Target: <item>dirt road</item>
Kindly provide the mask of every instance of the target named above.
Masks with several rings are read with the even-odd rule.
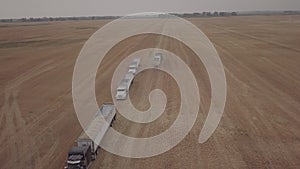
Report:
[[[130,159],[117,156],[102,150],[91,168],[218,168],[300,168],[300,162],[300,73],[300,45],[300,16],[290,16],[275,16],[225,17],[190,19],[190,21],[202,29],[213,43],[218,51],[225,68],[228,88],[227,101],[224,114],[220,124],[213,136],[205,144],[199,144],[197,140],[207,114],[210,105],[211,95],[210,85],[207,73],[202,63],[189,48],[173,39],[152,35],[141,35],[130,38],[119,43],[108,53],[98,71],[96,83],[96,90],[98,104],[112,100],[110,93],[110,82],[113,72],[121,60],[135,51],[146,48],[157,47],[171,51],[181,57],[189,66],[195,75],[201,93],[201,105],[195,125],[185,139],[174,148],[167,152],[158,156],[142,159]],[[80,49],[89,36],[108,21],[81,21],[74,22],[26,23],[0,24],[0,157],[1,169],[62,168],[68,151],[81,132],[81,128],[76,117],[73,107],[71,93],[71,84],[73,68]],[[114,126],[115,129],[129,136],[142,137],[152,136],[164,131],[173,123],[177,116],[180,100],[178,87],[174,79],[165,73],[155,70],[149,70],[143,72],[136,77],[130,92],[131,100],[137,109],[146,110],[150,105],[148,99],[149,92],[156,88],[162,89],[166,94],[168,100],[166,110],[161,117],[149,124],[141,124],[133,123],[119,115]]]

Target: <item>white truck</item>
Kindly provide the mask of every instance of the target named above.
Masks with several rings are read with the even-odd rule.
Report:
[[[130,87],[133,82],[134,76],[132,73],[128,72],[125,75],[125,76],[121,81],[118,87],[117,88],[117,92],[115,98],[118,100],[125,100],[127,97],[129,90]]]
[[[84,169],[88,168],[92,161],[95,160],[98,153],[99,146],[102,139],[109,128],[113,123],[116,117],[116,109],[114,105],[109,103],[105,103],[107,104],[103,104],[99,111],[98,111],[88,127],[87,128],[79,137],[76,142],[77,142],[77,146],[72,147],[68,154],[68,158],[66,164],[65,169]]]
[[[137,58],[136,59],[135,58],[129,66],[129,68],[128,72],[134,74],[132,75],[136,75],[136,74],[140,65],[140,60],[141,59]]]
[[[161,53],[155,53],[153,61],[154,67],[156,67],[156,68],[160,66],[162,60],[163,54]]]

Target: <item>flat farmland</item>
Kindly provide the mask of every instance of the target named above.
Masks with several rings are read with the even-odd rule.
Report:
[[[98,70],[96,82],[96,93],[98,104],[112,101],[110,86],[113,73],[120,62],[131,53],[142,49],[155,47],[168,50],[181,57],[191,69],[196,78],[201,98],[200,109],[194,126],[185,139],[172,149],[160,155],[148,158],[140,159],[123,158],[100,149],[100,154],[92,164],[90,169],[105,168],[160,168],[198,168],[300,168],[300,20],[300,15],[288,15],[286,16],[247,16],[203,18],[193,18],[187,19],[203,31],[212,42],[219,54],[224,66],[227,82],[227,99],[224,113],[218,128],[209,140],[203,144],[198,144],[198,138],[208,112],[211,100],[211,89],[207,72],[201,61],[187,46],[169,37],[150,34],[139,35],[124,40],[115,45],[106,55]],[[110,21],[106,20],[89,21],[39,22],[31,23],[0,23],[0,159],[1,169],[38,169],[43,168],[52,169],[63,168],[67,153],[82,130],[75,113],[72,98],[72,77],[76,58],[87,39],[97,30]],[[165,111],[158,119],[148,124],[138,124],[130,121],[118,114],[113,127],[120,132],[133,137],[147,137],[156,135],[168,129],[175,120],[178,114],[180,103],[180,93],[175,80],[166,73],[156,70],[147,70],[138,74],[135,79],[130,91],[130,99],[137,109],[146,111],[150,106],[148,99],[149,93],[154,89],[158,88],[164,91],[167,97],[167,103]]]

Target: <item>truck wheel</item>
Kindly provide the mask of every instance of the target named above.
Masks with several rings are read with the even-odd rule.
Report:
[[[96,151],[96,159],[97,157],[98,156],[100,152],[100,148],[99,147]]]

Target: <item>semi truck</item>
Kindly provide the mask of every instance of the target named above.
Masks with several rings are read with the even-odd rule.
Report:
[[[65,169],[85,169],[90,165],[92,158],[91,148],[90,146],[86,146],[82,147],[75,146],[71,148],[71,149],[68,153],[68,157],[67,164],[65,167]]]
[[[153,62],[154,66],[155,68],[156,66],[156,68],[160,66],[162,60],[163,54],[161,53],[156,53],[154,56]]]
[[[129,68],[128,72],[134,74],[132,75],[136,75],[136,74],[140,65],[140,60],[141,59],[137,58],[133,60],[129,66]]]
[[[101,106],[101,107],[86,129],[82,133],[76,141],[77,145],[71,148],[71,149],[68,153],[65,169],[87,169],[90,165],[92,161],[96,159],[97,156],[99,151],[99,147],[100,143],[108,129],[112,126],[116,118],[116,109],[114,105],[110,103],[106,103]]]
[[[117,92],[115,98],[118,100],[125,100],[127,97],[130,87],[133,82],[134,76],[132,73],[128,72],[127,72],[117,88]]]

